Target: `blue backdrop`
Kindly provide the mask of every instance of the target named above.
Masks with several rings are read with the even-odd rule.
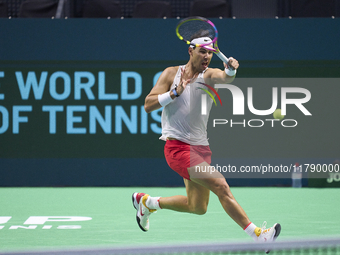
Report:
[[[90,19],[49,20],[45,19],[0,19],[0,177],[0,186],[170,186],[183,185],[183,180],[169,169],[163,156],[163,142],[158,140],[160,129],[160,110],[148,115],[143,110],[144,100],[162,70],[170,65],[184,64],[188,60],[187,46],[175,36],[176,19]],[[320,19],[212,19],[219,30],[219,47],[226,55],[236,57],[241,65],[237,77],[339,77],[340,57],[339,51],[340,19]],[[290,179],[229,179],[230,185],[290,185]],[[211,67],[223,67],[218,58],[214,56]]]

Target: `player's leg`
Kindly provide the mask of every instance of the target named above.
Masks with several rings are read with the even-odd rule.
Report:
[[[199,161],[200,162],[204,161],[201,156],[191,150],[191,146],[183,142],[176,140],[167,140],[166,144],[164,148],[164,152],[166,160],[171,169],[172,169],[184,178],[186,188],[187,196],[180,196],[182,195],[167,197],[161,197],[159,200],[159,206],[164,209],[169,209],[182,212],[187,212],[192,213],[201,214],[205,213],[209,200],[209,195],[210,191],[203,186],[193,182],[189,180],[188,168],[193,160]]]
[[[192,181],[200,185],[201,185],[210,190],[217,195],[222,206],[228,215],[240,226],[244,228],[251,222],[245,212],[235,199],[232,193],[226,180],[222,174],[217,171],[206,171],[210,166],[206,161],[198,165],[188,168],[189,174]],[[197,169],[200,167],[201,171]]]
[[[256,241],[266,242],[269,241],[274,241],[278,236],[280,234],[281,228],[280,224],[276,223],[272,228],[265,229],[265,224],[262,228],[256,227],[256,225],[251,222],[245,212],[242,208],[238,203],[231,192],[228,184],[226,180],[222,174],[217,171],[206,162],[204,162],[193,167],[188,168],[189,175],[192,181],[205,187],[215,193],[218,197],[224,209],[227,213],[237,224],[243,228],[244,231]],[[210,169],[210,171],[206,171],[206,169]]]
[[[149,228],[149,215],[154,211],[158,209],[169,209],[177,211],[199,214],[203,214],[206,212],[209,199],[210,190],[199,184],[189,181],[190,177],[189,178],[188,168],[193,158],[202,162],[200,156],[191,153],[190,149],[190,145],[177,140],[167,140],[165,147],[164,152],[168,165],[181,176],[185,179],[184,181],[186,186],[187,196],[180,195],[169,197],[151,197],[147,194],[143,193],[134,193],[132,197],[133,205],[137,211],[136,218],[139,226],[143,231],[147,231]]]
[[[168,197],[152,197],[147,194],[143,193],[133,193],[132,197],[132,201],[135,208],[137,210],[136,219],[139,226],[144,232],[149,230],[149,215],[158,209],[168,209],[181,212],[185,212],[197,214],[201,215],[206,213],[209,200],[210,190],[203,186],[197,183],[191,181],[187,179],[184,179],[185,184],[186,188],[187,196],[179,195]]]
[[[150,209],[157,209],[157,207],[164,209],[168,209],[182,212],[186,212],[199,214],[203,214],[206,212],[209,199],[210,190],[217,195],[224,209],[231,218],[244,229],[250,222],[250,221],[243,209],[237,202],[230,190],[229,186],[221,173],[215,171],[213,174],[205,171],[201,171],[197,172],[197,166],[187,168],[191,177],[191,180],[184,179],[186,187],[187,196],[180,195],[168,197],[149,197],[145,205]],[[198,165],[200,167],[210,166],[205,162]]]
[[[159,200],[160,207],[163,209],[168,209],[181,212],[186,212],[190,213],[199,214],[199,215],[204,214],[207,210],[209,200],[210,190],[203,186],[197,183],[191,181],[187,179],[184,179],[184,184],[185,182],[187,196],[180,195],[168,197],[161,197]]]

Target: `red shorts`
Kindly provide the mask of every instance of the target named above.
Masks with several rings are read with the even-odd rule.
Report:
[[[164,148],[164,152],[166,160],[171,169],[177,172],[181,176],[186,179],[190,180],[190,177],[187,168],[197,165],[203,162],[208,162],[206,163],[211,164],[211,157],[212,153],[209,146],[195,145],[190,145],[181,141],[177,140],[167,140]]]

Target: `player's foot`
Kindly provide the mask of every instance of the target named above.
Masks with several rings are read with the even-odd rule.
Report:
[[[264,222],[262,226],[260,235],[258,237],[258,242],[272,242],[276,240],[276,239],[279,235],[281,230],[281,226],[279,223],[275,223],[274,226],[266,229],[266,223],[268,222]],[[270,251],[271,250],[266,250],[266,253],[269,253]]]
[[[148,231],[149,229],[149,218],[150,214],[156,211],[155,209],[150,209],[146,206],[146,202],[149,196],[148,194],[143,193],[139,193],[135,192],[132,196],[132,200],[134,208],[137,210],[136,219],[139,226],[143,231]]]

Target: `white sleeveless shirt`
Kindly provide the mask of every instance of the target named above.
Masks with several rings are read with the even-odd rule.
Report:
[[[211,91],[204,85],[197,82],[205,83],[203,75],[208,68],[201,72],[193,83],[188,84],[182,94],[174,99],[167,105],[163,108],[161,120],[162,126],[162,135],[160,139],[165,141],[167,137],[176,138],[176,139],[191,145],[209,145],[207,135],[207,124],[213,100],[208,96],[206,96],[207,102],[207,115],[201,115],[201,94],[208,94],[200,88],[201,88]],[[184,66],[180,66],[177,72],[170,90],[172,90],[180,83],[181,75],[181,67],[184,68]]]

